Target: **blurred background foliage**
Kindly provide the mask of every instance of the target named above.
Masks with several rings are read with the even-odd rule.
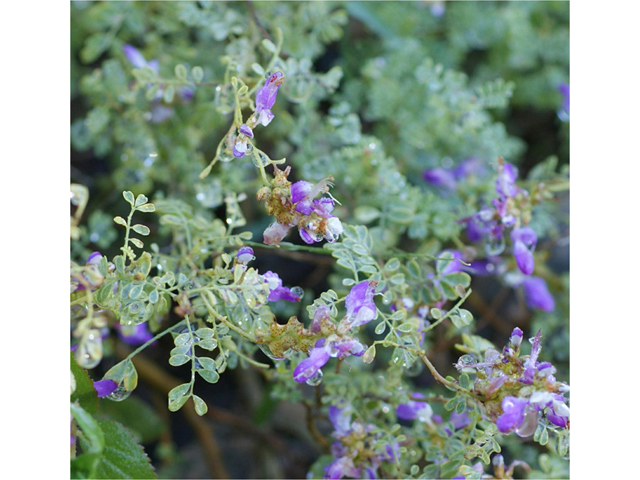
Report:
[[[518,165],[521,179],[531,182],[552,180],[569,172],[569,123],[558,114],[562,100],[558,85],[569,82],[569,2],[71,2],[71,181],[88,186],[91,195],[79,241],[72,243],[72,259],[83,263],[89,252],[99,250],[109,257],[117,253],[121,240],[111,218],[123,214],[122,190],[144,193],[153,201],[180,200],[204,220],[226,219],[229,193],[248,195],[240,206],[256,242],[270,221],[254,195],[261,182],[254,166],[244,158],[217,164],[209,178],[198,178],[231,123],[233,107],[229,76],[239,76],[252,86],[262,77],[252,65],[266,66],[271,54],[262,47],[264,38],[275,41],[277,28],[283,32],[283,50],[273,66],[287,76],[274,110],[275,120],[258,134],[258,145],[274,159],[286,157],[295,178],[314,182],[331,174],[335,179],[334,196],[343,204],[334,211],[347,224],[366,224],[373,240],[371,253],[378,255],[396,249],[438,252],[441,248],[468,244],[459,220],[476,212],[494,188],[496,158]],[[303,478],[318,454],[306,431],[303,405],[284,402],[285,393],[295,400],[294,385],[263,385],[254,372],[237,369],[214,385],[202,385],[202,397],[207,398],[230,475],[237,478]],[[498,277],[474,278],[469,307],[477,318],[477,332],[501,346],[515,325],[533,334],[541,327],[545,335],[544,355],[558,367],[558,377],[568,382],[568,195],[535,208],[532,223],[546,248],[540,247],[546,279],[557,301],[554,313],[529,312],[520,293]],[[102,402],[103,414],[126,424],[145,445],[161,477],[197,478],[212,475],[198,449],[198,433],[166,410],[165,399],[142,381],[139,393],[123,403]],[[295,314],[306,317],[305,306],[327,288],[343,289],[341,270],[329,259],[300,253],[288,256],[257,248],[257,269],[278,271],[285,284],[302,286],[308,293],[301,304],[277,305],[279,319]],[[202,68],[203,80],[176,83],[177,88],[139,89],[123,45],[135,46],[149,63],[156,60],[160,79],[176,79],[176,65]],[[487,167],[453,193],[427,184],[421,176],[425,168],[453,168],[473,156]],[[527,461],[550,478],[567,473],[553,458],[538,462],[539,446],[521,445],[508,454]],[[437,333],[432,346],[437,366],[447,372],[454,360],[457,329]],[[162,366],[172,343],[161,342],[148,354]],[[153,239],[162,247],[167,243],[166,230],[149,219]],[[416,385],[430,384],[428,373],[414,378]]]

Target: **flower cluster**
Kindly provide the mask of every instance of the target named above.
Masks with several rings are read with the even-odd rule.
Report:
[[[349,405],[342,407],[332,405],[329,409],[329,418],[334,428],[332,436],[338,440],[332,444],[331,451],[334,461],[324,467],[325,474],[323,478],[332,479],[339,479],[345,477],[378,479],[378,470],[383,462],[394,462],[399,456],[399,444],[385,445],[379,444],[380,435],[372,432],[377,428],[372,424],[365,425],[359,419],[352,420],[353,410]]]
[[[302,361],[294,370],[293,377],[298,382],[306,382],[322,374],[321,370],[331,357],[343,359],[350,355],[359,356],[364,355],[365,347],[358,340],[347,334],[352,328],[364,325],[375,318],[377,311],[373,298],[376,283],[372,281],[364,281],[353,286],[345,301],[347,313],[336,328],[329,320],[330,310],[328,306],[322,305],[316,308],[310,327],[311,332],[324,334],[327,336],[317,340],[314,346],[309,352],[309,357]]]
[[[238,158],[244,156],[244,154],[250,151],[250,146],[248,140],[253,137],[253,128],[259,124],[266,127],[272,120],[275,117],[271,110],[275,103],[278,91],[280,86],[284,80],[282,72],[278,71],[269,75],[264,84],[256,93],[255,110],[248,120],[239,127],[237,135],[230,139],[232,154]]]
[[[268,271],[261,275],[261,276],[265,283],[267,283],[269,287],[269,295],[266,301],[273,302],[280,300],[284,300],[292,302],[297,302],[301,300],[301,297],[288,288],[283,286],[282,280],[276,272]],[[247,267],[247,264],[255,259],[254,252],[251,247],[246,246],[239,249],[236,255],[236,263],[233,268],[240,268],[244,271]]]
[[[266,212],[270,215],[275,216],[276,220],[264,232],[264,243],[271,245],[278,245],[288,233],[292,227],[297,227],[300,235],[305,243],[312,244],[325,239],[329,242],[335,242],[344,229],[339,218],[332,214],[336,201],[331,196],[315,198],[322,194],[328,193],[332,178],[328,177],[315,184],[302,180],[291,184],[287,178],[290,172],[290,166],[283,171],[274,164],[274,178],[269,186],[262,187],[257,194],[258,201],[265,201]]]
[[[556,369],[551,363],[538,361],[541,348],[541,331],[531,340],[532,346],[530,356],[519,356],[523,335],[523,331],[515,327],[507,345],[501,353],[491,347],[484,352],[484,361],[478,362],[469,355],[463,355],[455,365],[460,372],[471,368],[475,370],[477,376],[472,390],[483,398],[483,406],[488,417],[495,422],[500,432],[507,433],[514,431],[520,436],[528,436],[534,433],[543,414],[550,423],[561,428],[569,428],[569,408],[563,395],[569,391],[569,385],[557,381],[555,377]]]
[[[552,311],[555,307],[555,303],[547,288],[546,282],[541,277],[532,277],[535,267],[534,251],[538,240],[537,234],[531,227],[527,226],[531,217],[531,203],[528,192],[516,185],[519,170],[513,165],[505,162],[500,159],[495,187],[497,197],[492,200],[492,207],[485,208],[472,217],[465,219],[467,226],[467,235],[470,240],[475,242],[483,239],[487,242],[486,252],[488,257],[493,259],[502,252],[505,246],[505,238],[506,230],[510,229],[510,236],[515,262],[521,275],[514,275],[511,282],[514,286],[522,285],[525,295],[525,299],[529,307],[546,311]]]

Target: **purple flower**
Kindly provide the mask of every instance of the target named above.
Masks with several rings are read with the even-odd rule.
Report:
[[[454,190],[457,186],[456,180],[452,171],[438,167],[433,169],[428,169],[423,172],[423,178],[426,182],[436,186],[445,188],[450,190]]]
[[[239,128],[239,134],[234,144],[232,152],[234,156],[238,158],[244,156],[248,149],[248,141],[247,137],[253,138],[253,132],[251,128],[246,124],[242,124]]]
[[[278,90],[284,79],[282,72],[278,71],[271,75],[265,82],[264,86],[259,89],[256,94],[256,109],[254,114],[256,119],[256,123],[266,126],[270,123],[274,116],[271,110],[275,103]]]
[[[115,391],[117,387],[117,383],[112,380],[101,380],[99,381],[93,382],[93,386],[96,392],[98,397],[101,398],[105,397],[109,395],[114,391]]]
[[[495,190],[498,195],[505,197],[513,197],[520,191],[516,184],[516,180],[518,176],[518,169],[513,165],[509,163],[505,163],[498,166],[498,176],[496,181]]]
[[[454,168],[453,173],[455,179],[460,180],[469,177],[473,175],[478,175],[482,174],[486,171],[484,164],[480,158],[474,157],[470,157],[462,162]]]
[[[301,298],[293,293],[289,288],[283,286],[282,281],[278,275],[278,274],[271,271],[267,271],[262,276],[269,285],[270,291],[267,301],[276,301],[281,299],[293,302],[301,301]]]
[[[398,418],[406,420],[412,420],[417,419],[428,424],[432,424],[433,411],[428,403],[414,400],[410,400],[407,404],[399,404],[396,409],[396,414]],[[411,396],[419,398],[425,398],[421,393],[415,393]]]
[[[347,312],[346,318],[350,327],[356,327],[367,323],[375,318],[377,311],[375,304],[373,300],[376,282],[372,281],[364,281],[354,285],[345,300],[345,304]]]
[[[314,312],[313,318],[309,327],[312,332],[317,333],[321,332],[322,325],[322,321],[330,319],[330,307],[323,305],[319,305]]]
[[[529,403],[527,399],[508,396],[503,399],[502,406],[503,414],[496,420],[496,425],[501,433],[508,433],[523,424],[525,416],[525,409]]]
[[[153,338],[153,334],[148,329],[146,322],[132,326],[125,326],[118,323],[115,326],[119,337],[126,343],[133,346],[141,345],[147,342]]]
[[[306,381],[315,376],[318,372],[329,360],[331,358],[330,349],[325,339],[319,339],[314,348],[310,350],[309,357],[298,364],[293,373],[294,380],[301,383]]]
[[[537,236],[534,230],[529,227],[523,227],[512,230],[511,235],[512,240],[514,243],[513,251],[516,262],[519,268],[524,274],[529,275],[533,273],[535,266],[533,253],[532,252],[535,247],[537,240]]]
[[[157,73],[159,70],[159,61],[156,59],[147,62],[143,55],[134,47],[127,44],[123,46],[123,52],[129,61],[134,67],[139,69],[145,67],[145,66],[151,69]]]
[[[255,259],[253,248],[246,246],[239,249],[236,255],[237,262],[239,263],[246,264]]]
[[[472,423],[472,419],[469,415],[469,411],[465,410],[460,414],[454,411],[450,414],[450,421],[452,422],[453,426],[456,430],[466,427]]]
[[[324,479],[340,479],[344,477],[359,478],[361,469],[356,467],[350,457],[343,456],[324,467],[325,474]]]
[[[541,343],[540,341],[542,333],[540,329],[536,335],[531,341],[532,345],[531,352],[530,356],[526,359],[523,366],[524,370],[520,380],[522,383],[530,385],[533,384],[534,376],[536,372],[538,363],[537,364],[537,359],[541,350]]]
[[[537,309],[547,312],[552,312],[555,308],[555,301],[548,289],[545,280],[539,277],[526,277],[522,283],[524,293],[525,301],[530,308]]]
[[[449,274],[463,271],[465,265],[458,261],[463,259],[463,255],[460,251],[448,249],[442,251],[437,255],[441,259],[443,254],[449,254],[453,257],[451,259],[445,258],[440,261],[447,262],[445,267],[441,269],[440,275],[445,275]]]
[[[87,265],[98,265],[103,257],[101,253],[96,251],[90,254],[87,259],[86,262]]]
[[[332,435],[337,438],[345,436],[351,433],[351,422],[352,408],[348,406],[344,407],[339,407],[332,404],[329,408],[329,418],[334,428],[334,432]]]
[[[234,157],[239,158],[243,156],[247,150],[247,144],[246,140],[244,141],[239,140],[235,142],[232,152],[234,156]]]
[[[378,478],[377,472],[382,462],[392,462],[399,457],[399,447],[397,443],[380,447],[376,445],[381,435],[372,433],[376,428],[373,424],[364,425],[360,420],[351,420],[353,410],[350,406],[340,407],[332,405],[329,409],[329,417],[334,427],[333,437],[339,440],[331,444],[331,453],[335,460],[325,467],[325,478],[339,479],[344,477],[359,478]],[[355,459],[358,465],[354,464]]]
[[[530,405],[534,406],[536,409],[541,410],[546,408],[546,417],[553,424],[562,428],[566,428],[569,421],[570,408],[565,403],[566,399],[560,395],[547,392],[536,392],[531,395],[529,401]]]
[[[239,132],[247,136],[248,137],[253,138],[253,132],[251,128],[247,125],[246,124],[242,124],[239,128]]]

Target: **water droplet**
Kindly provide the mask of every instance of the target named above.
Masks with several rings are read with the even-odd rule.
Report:
[[[528,406],[525,410],[524,420],[520,426],[515,429],[516,434],[521,437],[527,437],[534,434],[537,428],[538,424],[539,416],[539,412],[532,407]]]
[[[323,374],[322,370],[318,370],[313,376],[306,380],[306,383],[311,386],[317,386],[322,382]]]
[[[113,401],[122,401],[129,397],[131,393],[131,391],[127,391],[124,387],[125,386],[120,385],[110,394],[106,397],[106,398]]]
[[[229,162],[233,160],[233,155],[227,152],[222,152],[218,157],[218,161],[223,162]]]
[[[503,237],[498,238],[489,238],[485,243],[485,251],[488,256],[498,256],[504,251],[505,247],[505,242]]]
[[[471,355],[466,354],[466,355],[461,356],[458,362],[460,366],[469,367],[474,366],[477,362],[475,358]]]
[[[259,344],[259,347],[262,352],[268,357],[274,360],[281,360],[285,358],[283,357],[278,357],[272,353],[268,345],[266,344]]]
[[[263,153],[259,152],[258,151],[257,158],[256,159],[256,155],[251,155],[252,162],[255,166],[259,168],[262,167],[269,165],[269,159]]]
[[[91,329],[81,340],[75,354],[76,361],[81,368],[90,369],[95,368],[100,362],[103,356],[102,339],[99,331]]]
[[[301,287],[297,286],[295,286],[290,289],[293,295],[294,295],[302,299],[304,295],[304,291]]]

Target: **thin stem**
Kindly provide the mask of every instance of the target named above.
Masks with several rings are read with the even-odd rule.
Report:
[[[269,245],[257,242],[249,241],[244,241],[245,244],[249,246],[254,246],[262,248],[275,249],[281,249],[293,251],[306,251],[324,255],[331,255],[331,250],[326,249],[322,247],[313,247],[309,246],[297,245],[287,242],[281,242],[278,246],[273,245]]]
[[[219,314],[213,307],[209,302],[207,298],[207,294],[212,294],[209,292],[205,292],[205,294],[201,294],[200,296],[204,303],[207,308],[208,312],[217,320],[224,324],[230,329],[234,331],[246,339],[253,343],[256,343],[256,339],[251,335],[231,322],[225,317]]]
[[[149,340],[140,346],[126,357],[130,359],[142,351],[148,346],[162,337],[171,332],[177,327],[187,322],[186,318],[172,326],[166,329]]]
[[[477,400],[481,400],[481,397],[474,393],[462,387],[458,384],[447,379],[440,374],[435,368],[426,355],[426,352],[422,351],[418,355],[425,364],[432,374],[437,381],[450,388],[468,395],[476,399]]]
[[[438,325],[451,316],[452,313],[459,309],[459,308],[470,295],[472,293],[472,289],[469,289],[461,299],[442,317],[432,324],[428,326],[424,329],[419,332],[421,333],[425,333],[433,329]]]
[[[196,357],[194,347],[195,341],[194,343],[193,333],[191,329],[190,322],[187,314],[184,320],[185,320],[187,328],[189,335],[189,340],[191,347],[191,357],[192,363],[191,372],[190,389],[189,394],[192,396],[195,383],[196,364],[195,366]]]

